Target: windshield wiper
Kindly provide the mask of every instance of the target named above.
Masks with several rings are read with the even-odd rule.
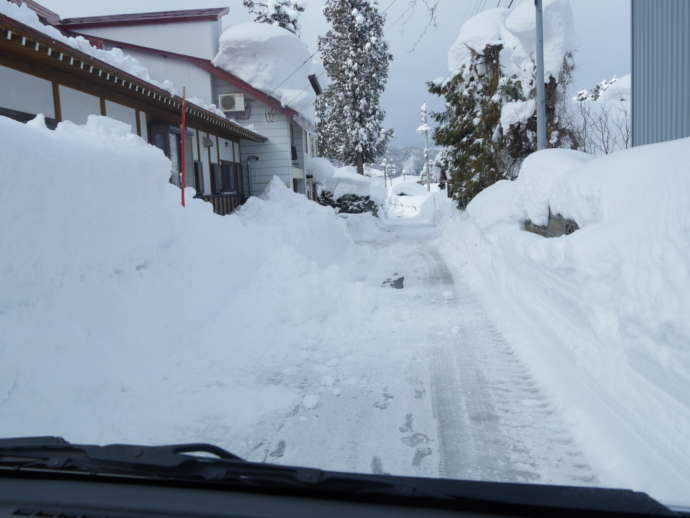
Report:
[[[117,444],[102,446],[72,444],[59,437],[35,437],[15,439],[0,439],[0,472],[3,468],[15,471],[38,470],[54,470],[104,476],[111,475],[125,475],[183,481],[234,482],[245,486],[262,487],[318,487],[324,490],[366,491],[394,487],[394,484],[377,481],[361,481],[348,477],[342,479],[326,476],[325,472],[317,469],[288,467],[247,461],[234,454],[214,445],[202,443],[178,444],[159,446],[148,446]],[[201,456],[190,454],[206,454]]]
[[[200,443],[159,446],[146,446],[117,444],[102,446],[72,444],[56,436],[13,439],[0,439],[0,472],[56,472],[105,477],[122,476],[181,482],[212,484],[223,487],[271,490],[288,490],[293,493],[314,497],[355,498],[395,498],[399,501],[415,501],[433,505],[441,502],[455,508],[484,511],[501,509],[514,512],[518,509],[524,511],[562,509],[575,512],[626,513],[642,516],[666,516],[676,514],[646,494],[625,490],[486,482],[338,473],[309,468],[299,468],[251,462],[214,445]]]

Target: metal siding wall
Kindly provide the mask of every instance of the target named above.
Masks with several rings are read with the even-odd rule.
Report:
[[[633,145],[640,145],[686,137],[690,135],[690,0],[632,0],[632,47]]]

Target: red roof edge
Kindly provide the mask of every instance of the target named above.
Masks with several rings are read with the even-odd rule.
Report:
[[[24,4],[35,12],[39,17],[43,19],[42,21],[51,25],[59,25],[60,21],[60,16],[53,11],[43,6],[37,2],[33,0],[8,0],[16,5],[20,5]]]
[[[277,99],[259,90],[240,78],[216,66],[209,60],[187,55],[153,48],[110,39],[91,36],[74,32],[76,34],[89,38],[93,43],[97,43],[120,47],[151,54],[174,58],[186,61],[192,63],[213,75],[235,86],[247,94],[252,96],[271,107],[283,113],[290,118],[298,116],[298,113],[293,109],[285,106]]]
[[[150,12],[73,18],[68,18],[61,21],[62,26],[67,29],[78,29],[98,27],[128,26],[139,25],[149,25],[198,21],[218,21],[222,17],[229,13],[229,8],[220,8],[196,9],[185,10]]]

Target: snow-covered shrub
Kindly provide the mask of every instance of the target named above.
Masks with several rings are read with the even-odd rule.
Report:
[[[493,9],[483,12],[467,21],[449,52],[450,78],[429,83],[430,92],[445,97],[446,110],[434,115],[439,125],[434,134],[436,143],[445,147],[440,165],[452,179],[454,197],[462,209],[481,191],[501,179],[516,177],[523,159],[536,149],[536,88],[533,49],[534,14],[532,2],[523,2],[513,11],[506,9]],[[544,3],[547,31],[545,35],[545,59],[547,136],[550,147],[575,147],[573,133],[566,127],[565,108],[565,92],[574,67],[572,56],[572,16],[569,0],[551,0]]]
[[[317,199],[320,204],[335,208],[338,213],[353,214],[370,213],[377,217],[379,210],[379,206],[372,200],[370,196],[363,196],[355,194],[346,194],[334,199],[333,194],[329,191],[321,191]]]

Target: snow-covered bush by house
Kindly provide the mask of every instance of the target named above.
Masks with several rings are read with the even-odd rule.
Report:
[[[280,100],[283,105],[293,108],[309,120],[314,118],[314,92],[308,81],[308,77],[312,72],[311,54],[306,44],[290,31],[277,25],[254,22],[249,22],[228,27],[221,35],[218,54],[213,58],[213,64],[239,77],[256,88]],[[294,73],[298,68],[300,73]]]
[[[625,151],[599,158],[572,150],[547,150],[528,156],[516,181],[500,181],[478,194],[446,230],[442,246],[449,263],[458,265],[464,277],[473,281],[486,307],[492,311],[503,332],[554,397],[604,485],[645,490],[661,499],[677,499],[690,485],[690,468],[685,460],[690,456],[690,318],[690,291],[690,230],[687,223],[690,206],[690,138]],[[581,229],[570,235],[549,239],[521,230],[525,219],[544,225],[550,212],[575,220]]]
[[[524,158],[536,148],[536,119],[534,98],[536,94],[534,55],[534,7],[531,1],[523,1],[513,10],[497,8],[482,12],[464,23],[458,37],[449,52],[449,78],[429,83],[430,92],[445,97],[446,110],[434,116],[439,125],[434,134],[436,143],[443,146],[442,167],[453,180],[453,196],[463,209],[477,193],[501,179],[515,177]],[[569,0],[551,0],[544,3],[544,15],[548,29],[545,34],[545,66],[548,140],[551,147],[574,147],[576,143],[571,132],[565,125],[565,93],[574,67],[572,58],[573,40],[572,16]]]
[[[94,115],[84,127],[62,122],[54,132],[37,122],[24,125],[0,116],[0,132],[4,139],[0,162],[0,216],[5,223],[0,238],[0,393],[13,395],[2,403],[0,437],[55,434],[77,442],[117,442],[150,443],[193,442],[201,437],[239,452],[257,423],[266,416],[285,415],[302,397],[294,389],[261,381],[285,367],[308,336],[313,336],[339,312],[344,301],[356,311],[362,298],[342,265],[353,246],[344,222],[330,210],[286,189],[279,180],[271,184],[265,199],[251,198],[238,213],[224,218],[213,215],[210,205],[194,198],[189,188],[187,208],[180,208],[180,190],[167,183],[171,164],[161,151],[131,134],[124,124]],[[209,384],[215,379],[224,379],[225,388]],[[368,314],[364,311],[351,318],[366,320]]]
[[[317,187],[318,203],[335,208],[338,212],[347,213],[357,213],[368,212],[377,215],[384,202],[386,194],[385,190],[384,179],[378,170],[366,169],[364,175],[357,174],[353,166],[335,167],[328,159],[318,157],[316,158],[308,158],[306,162],[306,173],[312,175]]]
[[[332,82],[317,100],[316,107],[318,118],[317,127],[319,147],[322,154],[348,165],[356,165],[358,174],[364,174],[364,165],[373,162],[385,153],[386,146],[392,137],[392,130],[383,130],[384,113],[380,106],[380,100],[388,78],[388,70],[392,57],[383,36],[385,17],[379,12],[377,3],[370,0],[327,0],[323,11],[330,27],[326,35],[319,38],[319,49],[324,68]]]
[[[631,88],[631,74],[618,78],[614,77],[609,80],[603,80],[590,90],[580,90],[571,103],[571,120],[578,144],[578,148],[586,152],[601,155],[610,153],[631,147],[632,143]]]
[[[243,4],[254,18],[255,22],[277,25],[294,33],[299,33],[299,18],[305,10],[304,2],[301,0],[272,0],[268,1],[256,0],[243,0]]]

